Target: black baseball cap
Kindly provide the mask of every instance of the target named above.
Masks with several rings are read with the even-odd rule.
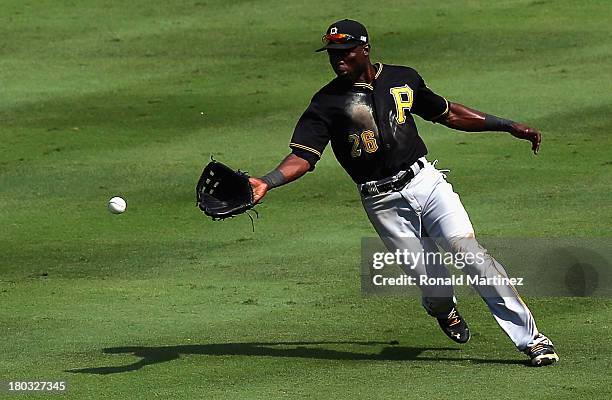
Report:
[[[346,49],[351,48],[368,43],[368,34],[365,26],[357,21],[348,19],[343,19],[330,25],[322,39],[326,42],[326,45],[321,48],[316,50],[318,52],[330,49]]]

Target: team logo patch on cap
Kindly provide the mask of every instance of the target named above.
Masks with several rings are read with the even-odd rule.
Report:
[[[330,30],[330,34],[337,34],[338,32],[338,28],[336,27],[332,27]]]

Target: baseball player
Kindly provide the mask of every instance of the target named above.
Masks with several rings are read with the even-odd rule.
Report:
[[[450,252],[484,251],[485,257],[468,264],[467,273],[482,277],[499,276],[507,277],[505,269],[476,242],[471,222],[458,196],[440,171],[426,159],[427,149],[417,130],[413,115],[461,131],[502,131],[530,142],[532,151],[538,153],[541,137],[538,131],[525,125],[480,112],[447,100],[429,89],[418,72],[409,67],[370,62],[370,40],[366,29],[360,22],[345,19],[331,24],[323,37],[325,44],[319,51],[327,51],[330,63],[337,77],[317,92],[297,123],[290,143],[291,153],[271,172],[260,178],[249,178],[256,202],[261,200],[269,190],[295,180],[314,169],[326,146],[330,142],[336,158],[356,184],[366,213],[376,231],[390,251],[407,247],[407,237],[420,244],[422,251],[437,251],[436,244]],[[537,329],[533,316],[514,288],[489,286],[485,289],[476,287],[498,323],[518,349],[530,357],[532,366],[550,365],[559,359],[552,342]],[[421,287],[423,305],[428,314],[437,319],[444,333],[455,342],[464,343],[471,339],[467,323],[458,312],[452,286]],[[408,273],[435,278],[448,277],[450,272],[442,265],[422,263]]]

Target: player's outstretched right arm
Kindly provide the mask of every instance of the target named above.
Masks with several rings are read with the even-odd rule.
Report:
[[[475,110],[458,103],[449,102],[449,108],[448,112],[439,122],[448,127],[458,130],[470,132],[495,131],[500,131],[507,132],[517,138],[530,141],[532,145],[532,150],[537,156],[541,141],[541,133],[537,130],[526,125],[501,118]]]
[[[294,154],[289,154],[275,169],[264,176],[258,178],[250,177],[249,181],[253,189],[254,199],[255,203],[259,202],[265,195],[267,191],[295,180],[302,176],[311,169],[310,163],[306,160]]]

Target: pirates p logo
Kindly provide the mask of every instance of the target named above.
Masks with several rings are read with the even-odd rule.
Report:
[[[412,107],[414,98],[412,90],[407,84],[399,87],[392,87],[390,90],[391,95],[393,96],[396,107],[396,120],[398,124],[403,124],[406,120],[406,110],[410,111]]]

